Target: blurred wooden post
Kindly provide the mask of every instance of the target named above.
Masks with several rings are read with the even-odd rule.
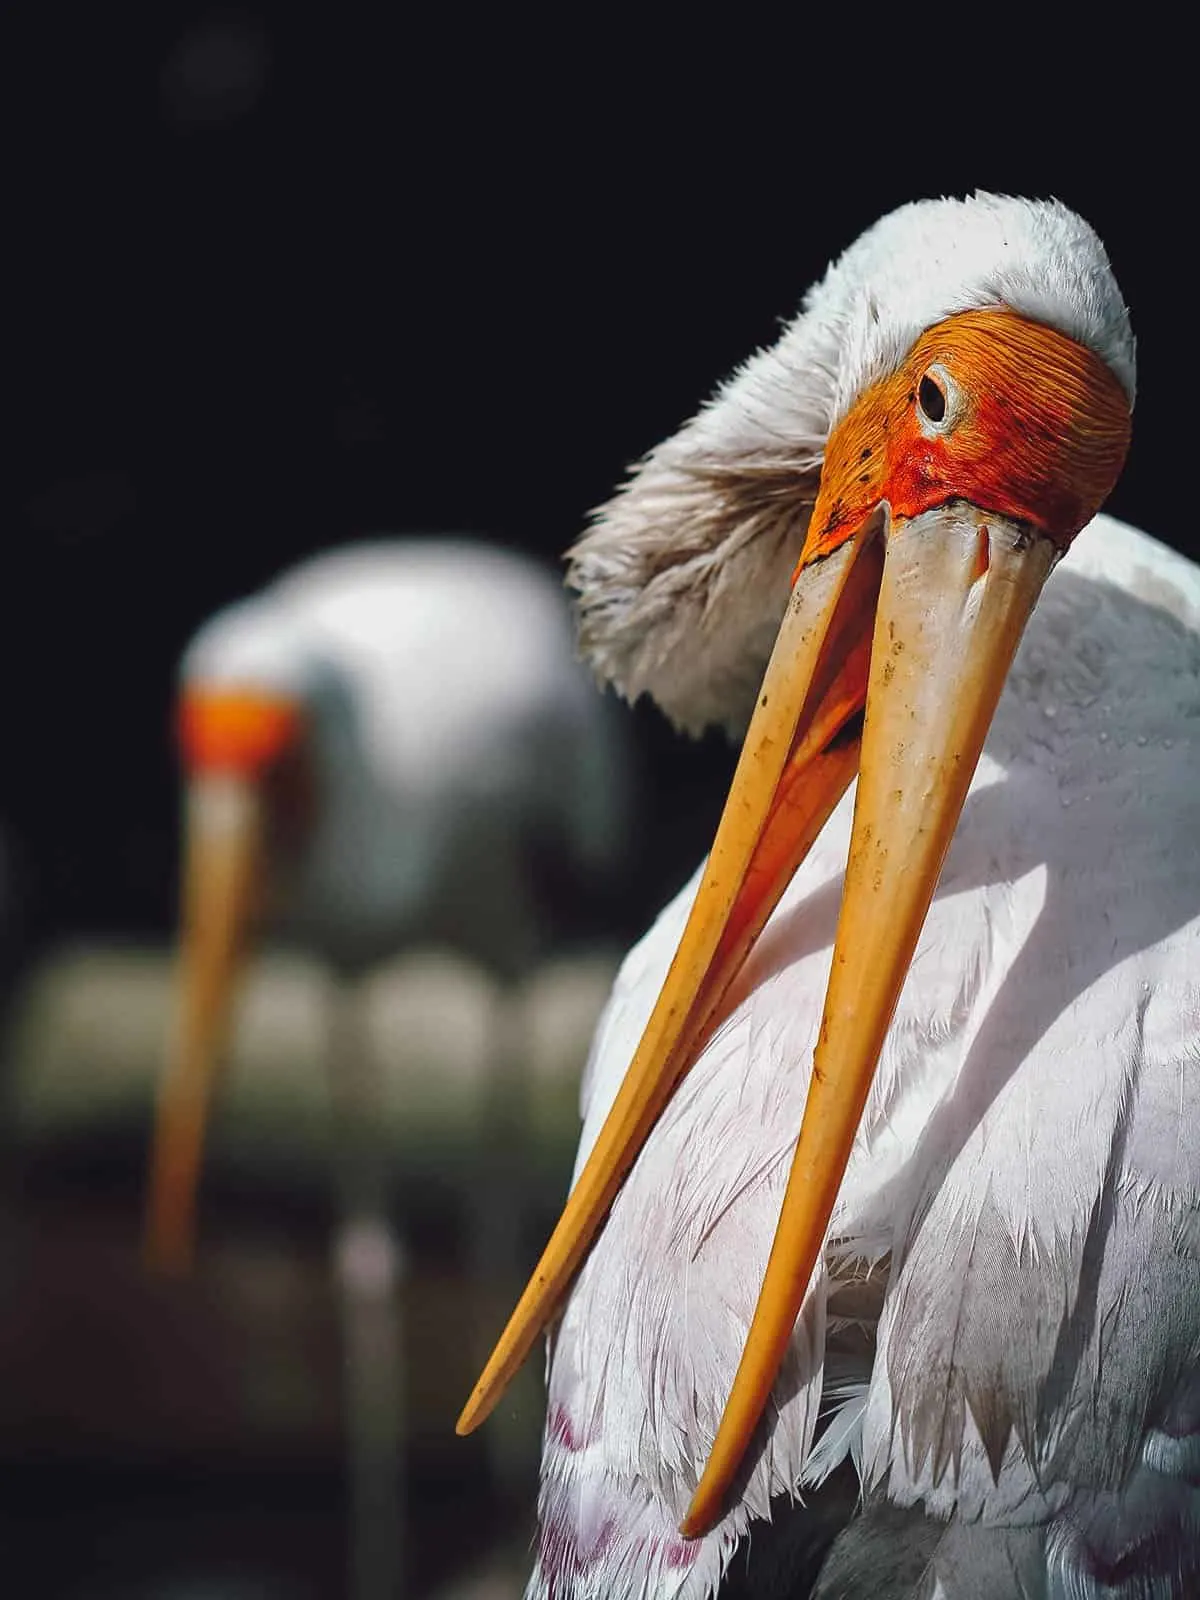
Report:
[[[360,987],[344,978],[337,986],[330,1037],[329,1075],[333,1130],[332,1156],[338,1218],[333,1254],[342,1342],[348,1503],[350,1530],[348,1593],[352,1600],[398,1600],[403,1593],[406,1499],[404,1463],[402,1282],[405,1268],[404,1251],[388,1217],[388,1159],[385,1085],[370,1052],[362,1023]]]

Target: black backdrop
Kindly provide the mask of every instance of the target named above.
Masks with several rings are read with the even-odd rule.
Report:
[[[905,51],[854,11],[801,18],[788,34],[748,11],[686,12],[663,38],[566,9],[537,22],[395,8],[385,15],[272,4],[223,11],[168,0],[144,15],[106,7],[27,7],[10,38],[13,185],[7,202],[4,370],[11,402],[6,451],[4,623],[0,656],[7,733],[0,806],[14,843],[25,953],[72,932],[165,933],[173,904],[174,786],[167,731],[174,659],[205,614],[302,555],[363,533],[473,530],[555,560],[629,462],[678,424],[734,363],[772,335],[828,260],[881,212],[914,196],[988,188],[1061,197],[1088,216],[1105,238],[1139,331],[1141,384],[1132,457],[1111,509],[1195,554],[1198,536],[1183,477],[1194,290],[1179,294],[1188,252],[1187,96],[1170,81],[1171,39],[1156,37],[1138,62],[1136,16],[1102,39],[1095,59],[974,11],[899,15]],[[646,708],[634,720],[645,780],[642,861],[619,920],[632,933],[703,849],[730,759],[719,741],[687,748]]]

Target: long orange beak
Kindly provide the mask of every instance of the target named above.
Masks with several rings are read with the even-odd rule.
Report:
[[[223,772],[194,779],[186,798],[182,918],[175,1030],[160,1088],[150,1166],[144,1251],[149,1267],[178,1275],[189,1270],[194,1256],[196,1201],[206,1126],[226,1035],[245,936],[258,897],[263,837],[262,796],[257,786],[244,777]]]
[[[896,524],[889,536],[875,619],[859,777],[848,864],[829,980],[803,1120],[775,1238],[745,1349],[708,1462],[680,1531],[699,1535],[719,1520],[731,1483],[770,1393],[823,1243],[877,1062],[1016,647],[1059,550],[1048,538],[1029,538],[1028,530],[961,504]]]
[[[661,995],[608,1119],[530,1283],[458,1422],[461,1433],[483,1421],[557,1306],[655,1121],[696,1052],[749,948],[857,769],[859,783],[845,888],[809,1097],[776,1238],[739,1371],[707,1466],[682,1531],[695,1536],[713,1524],[765,1403],[819,1254],[875,1066],[1022,628],[1060,551],[1051,541],[960,501],[893,524],[882,506],[830,555],[816,553],[799,571],[697,899]]]
[[[482,1421],[558,1304],[674,1085],[694,1058],[750,945],[856,770],[859,781],[844,893],[806,1107],[777,1232],[739,1370],[682,1532],[696,1536],[715,1524],[768,1396],[816,1264],[882,1046],[1015,649],[1049,570],[1111,490],[1124,460],[1130,433],[1129,399],[1103,361],[1063,335],[999,306],[959,313],[923,332],[899,367],[866,389],[830,432],[804,554],[709,862],[674,962],[631,1067],[540,1263],[457,1425],[465,1433]]]

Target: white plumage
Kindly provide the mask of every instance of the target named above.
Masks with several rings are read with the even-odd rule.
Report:
[[[1191,1475],[1200,1451],[1200,849],[1200,571],[1145,536],[1100,516],[1052,579],[1031,622],[976,777],[892,1028],[833,1219],[824,1280],[813,1288],[776,1393],[780,1412],[739,1507],[714,1533],[687,1545],[676,1534],[734,1370],[762,1276],[803,1105],[828,968],[853,803],[847,795],[793,883],[747,964],[722,1022],[636,1164],[578,1281],[553,1344],[542,1511],[544,1540],[575,1542],[581,1566],[606,1554],[568,1595],[707,1595],[749,1519],[831,1462],[819,1421],[828,1298],[893,1256],[874,1362],[868,1349],[855,1382],[867,1388],[861,1449],[867,1480],[904,1505],[926,1495],[931,1513],[1031,1521],[1068,1502],[1050,1531],[1058,1544],[1143,1454],[1161,1452],[1169,1406],[1192,1407]],[[582,1164],[624,1072],[681,934],[695,879],[626,958],[597,1036],[583,1098]],[[1040,1472],[1058,1457],[1049,1497],[1039,1496],[1019,1435],[1035,1440]],[[1178,1491],[1200,1540],[1200,1496],[1181,1481]],[[1081,1347],[1069,1360],[1059,1348],[1074,1312]],[[1078,1480],[1089,1486],[1072,1511],[1068,1491]],[[1003,1463],[993,1484],[986,1447]]]
[[[695,734],[712,722],[742,733],[786,604],[789,583],[808,529],[827,438],[855,395],[897,366],[923,328],[958,312],[1005,304],[1076,338],[1108,363],[1133,402],[1134,346],[1129,317],[1098,238],[1082,219],[1061,205],[980,194],[970,201],[912,203],[884,217],[833,263],[776,344],[748,359],[691,421],[648,454],[589,535],[571,551],[571,583],[579,590],[583,645],[599,672],[632,700],[648,692],[679,727]]]
[[[847,794],[796,875],[719,1010],[719,1024],[650,1135],[577,1279],[552,1337],[534,1600],[694,1600],[714,1594],[738,1542],[760,1517],[815,1518],[824,1480],[848,1455],[860,1472],[865,1503],[835,1545],[813,1594],[947,1600],[1180,1600],[1200,1587],[1200,570],[1143,534],[1099,515],[1046,584],[1004,691],[883,1051],[815,1274],[732,1506],[714,1530],[692,1541],[677,1532],[710,1449],[755,1306],[801,1120],[826,988],[854,803]],[[899,362],[922,329],[962,308],[1001,303],[1064,331],[1099,354],[1132,398],[1133,350],[1127,317],[1096,236],[1063,207],[986,197],[909,207],[882,222],[836,265],[775,349],[757,356],[697,419],[653,453],[574,553],[587,639],[602,669],[632,696],[648,688],[682,724],[744,721],[807,525],[827,430],[861,388]],[[579,1174],[632,1057],[682,933],[699,873],[627,957],[597,1035],[584,1088]]]

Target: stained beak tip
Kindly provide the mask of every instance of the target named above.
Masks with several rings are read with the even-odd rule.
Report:
[[[690,1508],[688,1512],[678,1526],[678,1532],[683,1539],[690,1541],[700,1538],[711,1529],[709,1525]]]

